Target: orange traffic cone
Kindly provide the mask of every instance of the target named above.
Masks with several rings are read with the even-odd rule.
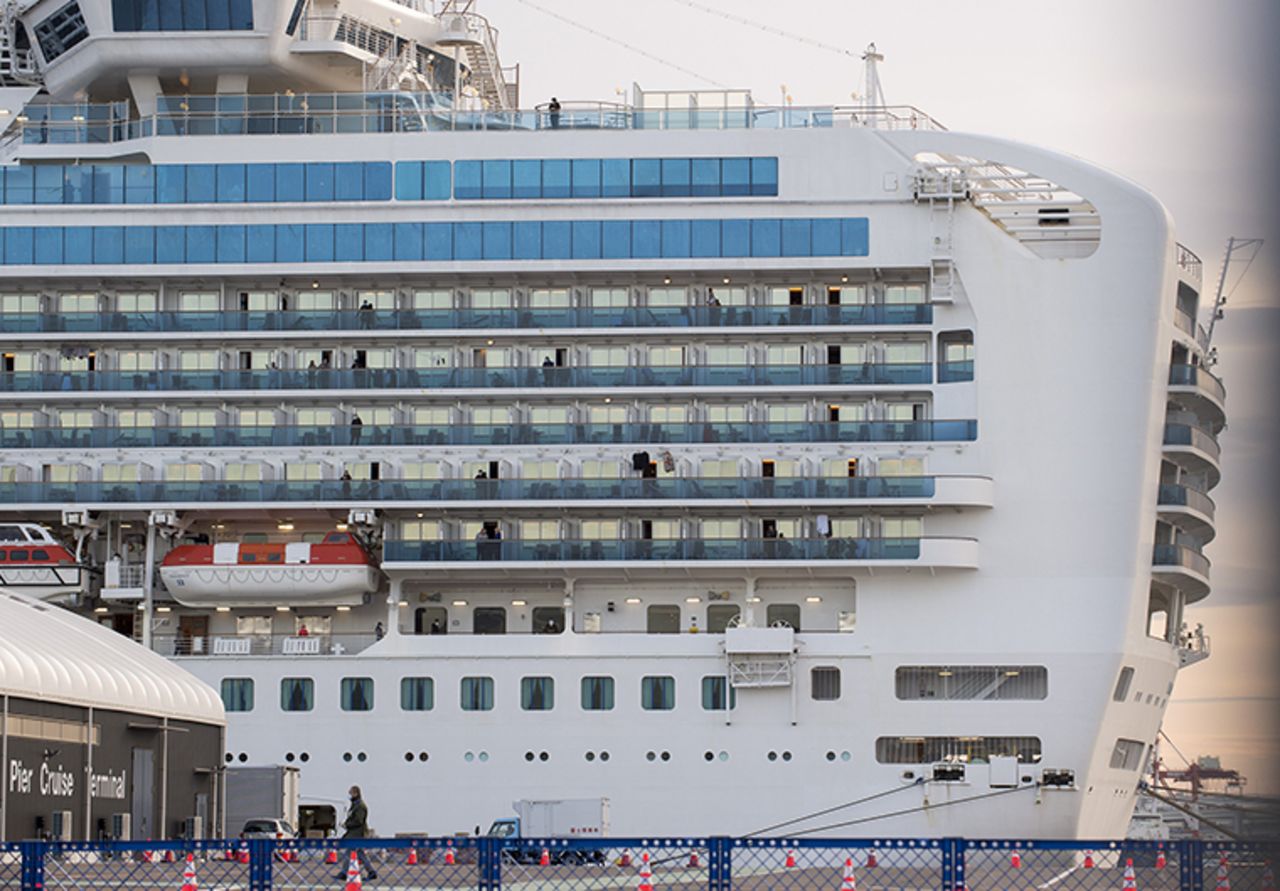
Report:
[[[856,891],[856,880],[852,858],[846,858],[844,866],[843,878],[841,887],[842,891]]]
[[[236,859],[236,849],[233,847],[229,847],[225,853],[225,860],[231,861]]]
[[[1272,868],[1271,861],[1267,860],[1265,863],[1265,867],[1262,882],[1262,891],[1276,891],[1276,887],[1274,875]]]
[[[416,847],[410,847],[406,862],[409,865],[417,865],[419,861]]]
[[[1086,851],[1083,863],[1083,868],[1094,868],[1094,863],[1093,856],[1091,851]]]
[[[1167,864],[1166,856],[1163,848],[1158,849],[1155,861],[1155,868],[1159,870],[1165,868]]]
[[[639,882],[637,886],[637,891],[654,891],[651,879],[652,875],[649,865],[649,855],[647,852],[642,855],[642,861],[639,873]]]
[[[194,855],[189,853],[186,859],[186,864],[183,875],[183,882],[180,891],[198,891],[194,863]]]
[[[689,859],[687,864],[689,868],[700,868],[700,859],[697,851],[695,850],[690,853]]]
[[[456,864],[456,859],[454,850],[451,841],[447,847],[444,861],[445,865],[451,866]]]
[[[550,865],[550,859],[549,850],[544,847],[541,851],[539,862],[539,866],[546,866]]]
[[[324,860],[326,864],[338,864],[338,855],[336,849],[329,849]]]
[[[1221,855],[1217,873],[1215,891],[1230,891],[1230,884],[1227,855]]]
[[[1011,855],[1010,864],[1011,868],[1020,868],[1021,862],[1020,854],[1016,849]]]
[[[621,855],[618,862],[618,866],[623,867],[628,867],[632,866],[632,856],[630,850],[625,850]]]
[[[347,872],[344,891],[362,891],[361,869],[359,860],[355,851],[352,851]]]
[[[877,852],[873,849],[867,854],[866,867],[873,868],[877,866],[878,864]]]
[[[163,859],[165,863],[171,863],[176,862],[176,857],[175,853],[171,848],[165,851]]]
[[[786,855],[785,863],[784,864],[786,868],[792,868],[796,867],[796,858],[794,849],[788,849]]]
[[[1136,878],[1132,859],[1126,859],[1126,863],[1123,875],[1123,891],[1137,891]]]

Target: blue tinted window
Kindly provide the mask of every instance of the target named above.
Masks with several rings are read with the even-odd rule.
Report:
[[[424,163],[423,197],[427,200],[448,200],[451,196],[451,166],[449,161],[429,161]]]
[[[207,18],[205,12],[205,0],[182,0],[183,14],[183,29],[188,30],[205,30],[207,26]],[[210,5],[216,8],[222,5],[215,0]]]
[[[186,195],[185,202],[190,203],[213,203],[215,199],[216,188],[215,165],[209,164],[186,165]]]
[[[186,263],[213,263],[216,258],[216,226],[188,226],[186,233]]]
[[[480,161],[457,161],[454,165],[454,197],[460,200],[471,200],[483,198],[482,185],[482,166]]]
[[[225,225],[217,227],[216,240],[216,260],[220,263],[235,263],[246,262],[246,227],[241,225]]]
[[[662,185],[661,190],[662,195],[669,197],[686,197],[691,195],[690,159],[662,159],[661,166]]]
[[[632,222],[632,256],[638,258],[656,258],[661,256],[661,222],[653,220],[637,220]]]
[[[163,264],[170,263],[175,264],[185,262],[185,246],[186,234],[183,227],[177,226],[156,226],[155,239],[156,262]]]
[[[275,185],[276,201],[283,202],[302,202],[305,197],[305,169],[302,163],[283,163],[275,165]]]
[[[506,199],[511,197],[511,165],[510,161],[492,160],[482,161],[482,197],[492,199]]]
[[[154,229],[148,226],[127,227],[125,234],[125,262],[131,264],[149,264],[155,262]]]
[[[61,227],[43,227],[35,230],[34,241],[34,262],[41,264],[59,264],[63,262],[63,231]]]
[[[512,196],[519,199],[529,199],[541,197],[541,162],[537,160],[514,160],[512,164]]]
[[[694,257],[713,257],[720,256],[720,243],[721,225],[719,220],[694,220],[691,224],[691,246],[690,255]]]
[[[276,234],[275,255],[276,262],[300,262],[305,260],[303,226],[297,224],[287,225],[276,226]]]
[[[632,163],[632,195],[639,197],[657,197],[661,195],[661,161],[657,159],[635,159]]]
[[[750,248],[750,223],[746,220],[724,220],[721,230],[722,257],[746,257],[751,255]]]
[[[4,243],[5,261],[7,265],[27,265],[33,263],[33,254],[34,240],[32,227],[12,227],[5,231]]]
[[[751,220],[751,257],[775,257],[780,255],[781,250],[780,227],[780,220]]]
[[[571,197],[571,166],[569,160],[544,160],[542,164],[542,198],[566,198]]]
[[[487,260],[504,260],[511,259],[512,251],[511,222],[486,222],[482,224],[483,258]]]
[[[276,238],[275,227],[267,225],[251,225],[246,227],[246,262],[272,262],[276,260],[275,250]]]
[[[370,224],[363,225],[364,233],[364,261],[383,261],[393,259],[393,225],[388,223]]]
[[[482,228],[481,224],[476,222],[467,222],[454,224],[454,258],[459,260],[482,259],[483,255]]]
[[[696,197],[702,197],[719,196],[721,187],[720,180],[720,159],[714,158],[698,158],[691,161],[691,194]]]
[[[627,159],[604,159],[602,163],[602,197],[629,197],[631,193],[631,165]]]
[[[393,231],[394,244],[393,259],[400,261],[417,261],[423,259],[423,231],[421,223],[395,223]]]
[[[35,204],[59,204],[63,202],[64,184],[64,168],[60,165],[40,165],[35,167]]]
[[[94,227],[93,236],[93,263],[98,264],[119,264],[124,262],[124,227],[114,226]]]
[[[682,258],[690,256],[690,223],[686,220],[667,220],[662,222],[662,256],[670,258]]]
[[[63,250],[65,264],[91,264],[93,260],[93,237],[91,228],[84,226],[64,227],[64,243]]]
[[[542,255],[544,259],[567,259],[571,257],[571,242],[572,236],[570,223],[566,221],[548,221],[543,224],[542,243]]]
[[[390,162],[371,162],[363,165],[364,183],[363,199],[370,201],[384,201],[390,199],[392,186],[392,166]]]
[[[12,204],[29,204],[33,202],[34,186],[34,167],[21,165],[8,168],[5,177],[5,202]]]
[[[513,226],[513,259],[540,259],[542,255],[541,233],[542,223],[535,221],[516,221]]]
[[[749,158],[724,158],[721,165],[721,194],[725,196],[743,196],[751,194],[751,175]]]
[[[421,200],[423,193],[423,162],[402,161],[395,164],[395,196],[397,200],[410,201]]]
[[[305,229],[305,256],[307,261],[332,261],[334,257],[334,226],[327,224],[306,224]]]
[[[778,174],[776,158],[753,158],[751,162],[751,195],[776,195],[778,191]]]
[[[95,203],[118,204],[123,203],[124,199],[125,171],[124,165],[95,165],[93,180],[93,199]]]
[[[781,255],[791,257],[811,255],[811,228],[809,219],[788,219],[781,222]]]
[[[227,0],[207,0],[207,27],[212,30],[225,30],[230,28],[230,12]]]
[[[345,162],[336,164],[334,168],[334,199],[341,201],[355,201],[362,200],[364,195],[364,165],[360,162]]]
[[[572,225],[572,254],[574,259],[599,259],[601,255],[601,223],[597,221],[574,221]]]
[[[246,169],[245,200],[249,202],[275,202],[275,167],[271,164],[247,164]]]
[[[183,30],[182,11],[182,0],[158,0],[159,16],[159,30]]]
[[[601,193],[601,166],[599,160],[587,159],[576,159],[571,162],[571,185],[572,197],[579,198],[592,198],[599,197]]]
[[[309,163],[305,165],[306,190],[305,201],[332,201],[334,197],[334,165],[329,163]]]
[[[337,224],[334,228],[335,240],[334,259],[341,261],[357,261],[363,259],[364,251],[364,233],[362,224]]]
[[[252,0],[230,0],[230,28],[234,30],[253,30]],[[217,2],[217,0],[210,0],[210,2]]]
[[[157,203],[183,203],[186,199],[186,173],[184,165],[166,165],[155,168]]]
[[[252,0],[112,0],[112,23],[116,32],[154,31],[161,30],[172,31],[253,30]]]
[[[816,219],[812,221],[811,238],[811,244],[813,255],[818,256],[841,256],[841,221],[834,219]]]
[[[631,254],[631,221],[622,221],[604,221],[602,229],[602,254],[604,258],[614,259],[619,258],[629,258]]]
[[[842,255],[849,256],[866,256],[869,250],[869,231],[867,219],[863,218],[842,219]]]
[[[454,258],[453,247],[453,226],[449,223],[426,223],[424,227],[424,260],[450,260]]]
[[[246,174],[245,165],[239,164],[219,164],[216,171],[217,191],[217,202],[230,203],[244,202],[246,197]]]
[[[91,204],[93,200],[93,165],[71,165],[57,168],[64,172],[64,182],[63,195],[61,201],[67,204]]]
[[[155,167],[143,163],[125,166],[125,201],[129,204],[151,204],[155,202],[155,192],[156,184]]]

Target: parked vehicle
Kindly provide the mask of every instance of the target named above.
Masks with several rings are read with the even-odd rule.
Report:
[[[608,837],[610,824],[610,806],[608,798],[556,800],[520,800],[512,803],[516,816],[494,820],[487,836],[510,841],[503,849],[504,856],[518,863],[536,863],[542,858],[543,848],[537,841],[544,839],[590,839]],[[548,858],[555,863],[604,863],[603,851],[582,850],[567,851],[547,849]]]

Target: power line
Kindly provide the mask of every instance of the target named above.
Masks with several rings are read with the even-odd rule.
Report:
[[[726,12],[700,3],[695,0],[674,0],[672,1],[700,11],[749,27],[828,51],[856,58],[860,57],[859,53],[848,49],[829,44],[731,13]]]
[[[795,831],[789,834],[794,837],[856,825],[919,812],[926,812],[960,804],[1040,788],[1036,785],[1025,785],[956,799],[952,799],[933,804],[928,803],[914,807],[825,825],[809,829]]]
[[[520,3],[571,26],[601,39],[617,45],[657,63],[722,89],[729,89],[726,85],[698,73],[610,35],[597,30],[544,7],[529,0],[516,0]]]

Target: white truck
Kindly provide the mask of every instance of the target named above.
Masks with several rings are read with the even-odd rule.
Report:
[[[297,830],[299,813],[300,773],[298,767],[275,765],[260,767],[231,767],[225,771],[225,830],[227,837],[239,837],[251,821],[281,821],[288,826],[289,838]]]
[[[537,863],[541,857],[542,848],[536,841],[540,839],[594,839],[608,837],[610,832],[610,803],[608,798],[533,800],[517,800],[512,805],[516,816],[496,819],[488,830],[488,837],[504,839],[503,855],[519,863]],[[549,856],[553,862],[604,862],[604,851],[577,850],[573,851],[551,850]]]

